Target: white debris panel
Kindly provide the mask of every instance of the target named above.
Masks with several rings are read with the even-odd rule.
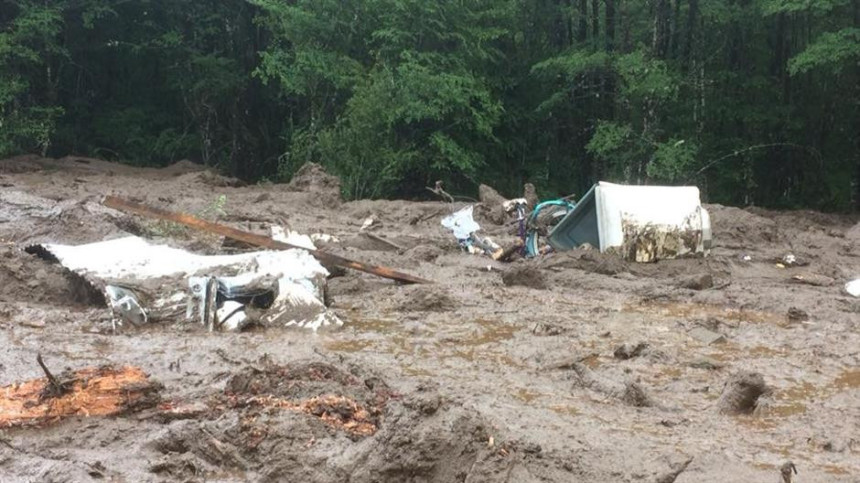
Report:
[[[269,326],[296,326],[315,330],[325,325],[342,325],[342,321],[325,306],[324,299],[328,272],[314,257],[304,250],[262,251],[230,255],[201,255],[164,245],[155,245],[139,237],[128,237],[78,246],[51,244],[38,245],[40,251],[48,253],[62,265],[103,293],[114,314],[115,322],[139,325],[184,313],[187,319],[196,320],[211,330],[239,330],[253,322]]]

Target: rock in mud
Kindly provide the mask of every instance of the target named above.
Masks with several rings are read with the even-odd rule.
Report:
[[[541,270],[531,265],[521,265],[510,268],[502,274],[502,281],[507,286],[523,286],[536,289],[544,290],[549,288],[545,277]]]
[[[613,354],[616,359],[625,360],[640,356],[648,349],[649,345],[643,342],[641,342],[634,345],[632,344],[622,344],[615,349]]]
[[[654,405],[653,401],[640,384],[630,381],[619,381],[599,374],[589,368],[584,364],[578,362],[570,366],[577,374],[582,385],[590,389],[617,399],[626,404],[635,407],[650,407]]]
[[[790,307],[787,313],[787,317],[789,322],[803,322],[809,320],[809,315],[804,311],[795,307]]]
[[[679,279],[676,285],[679,287],[694,290],[703,290],[711,288],[714,286],[713,276],[709,273],[702,273],[699,274],[683,277]]]
[[[766,384],[762,375],[754,372],[743,371],[735,374],[726,382],[717,404],[718,412],[725,414],[751,414],[756,408],[760,398],[770,393],[770,389]]]
[[[726,337],[723,335],[707,329],[703,327],[697,327],[690,330],[689,334],[690,336],[706,345],[718,344],[726,342]]]
[[[496,190],[489,186],[482,184],[479,187],[479,198],[483,207],[480,212],[490,221],[497,225],[503,224],[506,218],[506,214],[503,205],[506,199],[499,194]]]

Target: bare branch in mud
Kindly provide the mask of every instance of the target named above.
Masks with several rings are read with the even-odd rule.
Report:
[[[42,392],[41,399],[53,398],[54,397],[59,397],[69,391],[69,383],[59,381],[50,371],[45,364],[40,353],[38,353],[36,360],[45,374],[48,381],[48,384]]]
[[[426,189],[432,192],[443,199],[445,201],[449,203],[454,203],[454,197],[445,191],[442,186],[442,181],[440,180],[435,182],[435,187],[431,188],[432,187],[426,187]]]

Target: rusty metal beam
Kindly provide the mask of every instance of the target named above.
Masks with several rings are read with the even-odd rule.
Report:
[[[151,207],[112,196],[106,196],[102,203],[107,207],[128,213],[150,218],[174,222],[188,226],[195,229],[223,236],[257,246],[274,250],[299,249],[307,251],[323,264],[357,270],[404,283],[433,283],[424,279],[396,271],[390,268],[365,264],[319,250],[314,250],[274,240],[269,237],[206,221],[190,215]]]

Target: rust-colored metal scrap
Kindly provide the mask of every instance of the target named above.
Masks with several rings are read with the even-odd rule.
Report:
[[[338,267],[352,269],[405,283],[431,283],[430,281],[385,267],[371,265],[355,261],[326,252],[306,248],[275,240],[269,237],[206,221],[184,213],[179,213],[152,207],[111,196],[106,196],[103,202],[104,206],[136,215],[178,223],[203,231],[219,235],[256,246],[275,250],[298,249],[306,250],[322,263]]]

